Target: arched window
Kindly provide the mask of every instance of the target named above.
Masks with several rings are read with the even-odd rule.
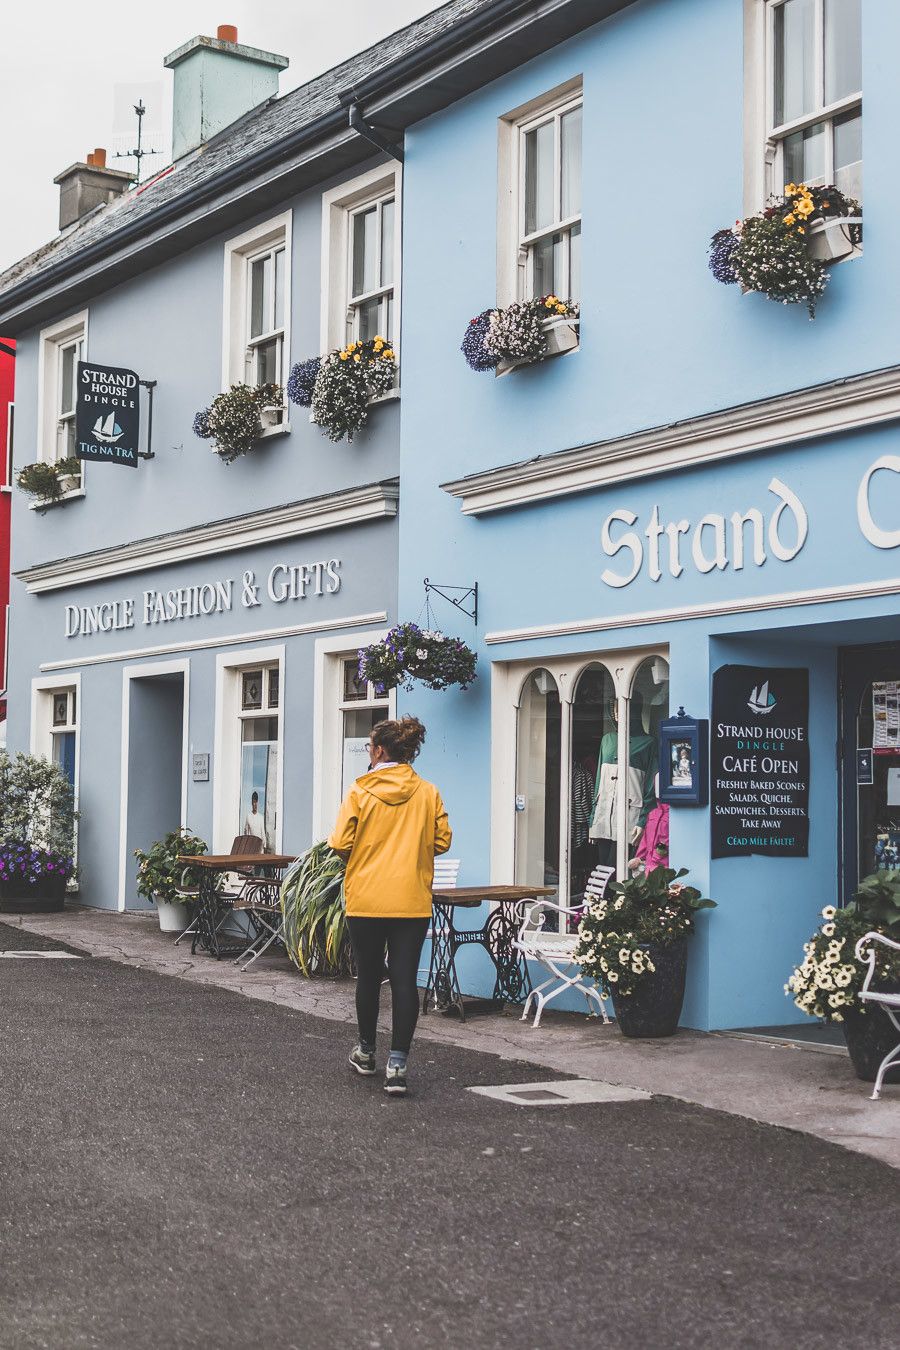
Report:
[[[601,861],[606,862],[615,834],[609,836],[608,844],[601,844],[597,836],[592,837],[598,779],[604,757],[616,763],[617,707],[615,685],[611,674],[603,664],[593,663],[582,671],[577,681],[572,708],[569,831],[569,904],[578,904],[591,871]]]
[[[561,708],[558,688],[553,677],[547,670],[539,669],[527,675],[518,706],[516,794],[516,880],[522,884],[558,887],[559,881],[560,832]]]

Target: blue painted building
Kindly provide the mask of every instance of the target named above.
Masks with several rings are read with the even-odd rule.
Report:
[[[898,91],[886,57],[900,36],[897,7],[875,0],[822,6],[754,0],[647,0],[617,10],[406,133],[404,256],[404,390],[401,437],[400,613],[417,616],[423,577],[479,587],[478,626],[454,625],[479,647],[481,678],[470,693],[403,696],[429,725],[428,761],[450,804],[464,883],[482,876],[557,886],[564,901],[578,899],[588,867],[606,859],[624,872],[637,821],[622,793],[609,838],[588,839],[575,788],[611,751],[622,782],[668,712],[710,719],[713,672],[733,663],[775,672],[796,667],[809,672],[809,856],[710,856],[710,807],[671,807],[671,859],[719,902],[694,941],[684,1021],[697,1028],[773,1025],[800,1019],[782,989],[823,904],[847,900],[900,820],[894,752],[876,756],[873,784],[856,786],[856,748],[873,746],[873,702],[900,677],[897,305],[900,270],[889,245],[899,183],[893,170]],[[833,265],[817,317],[713,281],[705,246],[715,230],[759,209],[791,177],[836,182],[865,203],[865,247]],[[468,321],[487,307],[551,290],[565,296],[566,267],[581,280],[578,348],[502,375],[471,372],[456,351]],[[794,762],[760,752],[774,792]],[[581,107],[580,136],[566,145],[565,118]],[[483,987],[489,972],[471,965],[469,988]],[[865,92],[865,180],[861,162],[862,88]]]
[[[362,636],[422,612],[424,579],[479,588],[478,626],[449,610],[434,617],[478,647],[481,677],[469,692],[399,694],[397,706],[421,715],[430,729],[421,769],[439,781],[451,814],[463,885],[486,879],[554,885],[563,901],[576,900],[591,867],[604,859],[623,875],[654,793],[660,723],[679,708],[716,724],[712,679],[723,666],[751,667],[745,740],[760,741],[756,693],[767,672],[777,718],[780,671],[808,671],[809,844],[806,856],[712,855],[709,806],[670,808],[671,855],[718,904],[694,940],[684,1021],[698,1028],[776,1025],[797,1017],[782,988],[822,905],[840,900],[900,842],[900,802],[892,746],[900,665],[897,305],[900,271],[889,246],[899,186],[890,149],[900,100],[889,57],[900,37],[900,17],[890,0],[459,0],[284,99],[271,98],[182,152],[173,172],[68,226],[49,249],[0,278],[0,328],[20,338],[16,463],[57,455],[66,420],[54,364],[71,345],[155,379],[154,458],[133,474],[95,465],[46,516],[15,506],[10,688],[32,688],[10,726],[10,744],[55,751],[58,736],[77,735],[83,891],[92,904],[132,905],[127,853],[162,823],[151,802],[180,794],[181,817],[220,846],[242,825],[245,732],[275,750],[278,843],[293,849],[322,834],[369,726],[388,704],[352,682],[352,655]],[[229,382],[330,349],[358,331],[362,306],[391,290],[402,387],[351,446],[332,447],[295,407],[277,416],[260,450],[226,468],[190,437],[193,413]],[[714,282],[705,252],[712,232],[756,211],[790,179],[836,183],[865,204],[865,240],[832,265],[817,317]],[[551,291],[580,304],[580,318],[547,359],[495,373],[472,373],[458,349],[471,317]],[[355,218],[395,202],[393,270],[354,286]],[[291,282],[281,325],[253,332],[241,299],[255,260]],[[276,570],[341,560],[341,590],[281,600]],[[136,630],[84,631],[81,609],[107,619],[133,599]],[[173,592],[183,614],[159,626],[144,592]],[[232,605],[194,614],[202,586],[224,586]],[[608,795],[602,828],[593,801],[597,779],[629,785]],[[873,783],[857,783],[857,749],[875,749]],[[463,981],[480,993],[489,974],[473,955]],[[776,794],[791,755],[760,749],[786,763],[763,769]],[[193,754],[211,754],[210,780],[193,782]]]

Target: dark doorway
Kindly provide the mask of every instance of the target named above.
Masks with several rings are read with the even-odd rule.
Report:
[[[147,908],[149,903],[137,894],[134,848],[145,850],[155,841],[182,824],[182,798],[184,779],[184,754],[183,735],[185,680],[182,672],[135,678],[130,681],[127,774],[126,854],[125,908]]]
[[[840,654],[839,717],[841,770],[840,857],[841,904],[850,902],[860,879],[876,871],[900,871],[900,642],[843,649]]]

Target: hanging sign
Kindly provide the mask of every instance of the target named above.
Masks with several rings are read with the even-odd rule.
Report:
[[[77,362],[76,420],[76,455],[78,459],[137,467],[140,417],[139,400],[139,377],[131,369],[103,366],[88,362]]]
[[[808,857],[810,753],[809,748],[809,681],[807,669],[731,665],[718,668],[713,677],[711,749],[711,850],[713,858],[755,854],[796,857]]]

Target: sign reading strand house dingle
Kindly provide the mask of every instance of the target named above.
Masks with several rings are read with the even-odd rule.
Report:
[[[712,858],[757,854],[799,857],[808,857],[810,753],[809,746],[809,677],[807,669],[728,665],[714,671],[710,746]]]
[[[139,379],[135,372],[125,368],[102,366],[89,362],[79,362],[77,369],[76,432],[76,455],[78,459],[137,467],[140,417],[139,400]]]

